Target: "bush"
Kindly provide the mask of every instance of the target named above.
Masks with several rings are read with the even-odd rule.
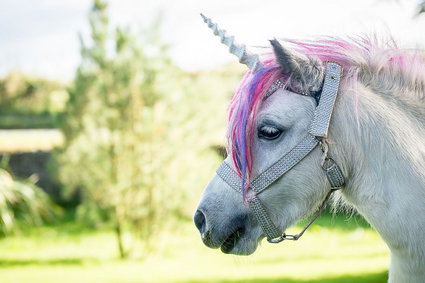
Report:
[[[16,221],[19,220],[26,224],[33,225],[38,225],[42,224],[44,220],[51,219],[54,215],[54,210],[56,209],[45,192],[34,184],[34,180],[20,181],[15,181],[6,170],[0,168],[0,236],[6,236],[16,231],[18,226]]]
[[[44,79],[28,77],[20,73],[12,73],[0,80],[0,111],[2,115],[14,113],[25,114],[36,114],[55,113],[63,111],[67,98],[67,93],[63,84],[57,82]]]

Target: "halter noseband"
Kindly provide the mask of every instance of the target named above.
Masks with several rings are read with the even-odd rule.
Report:
[[[317,96],[318,104],[316,108],[307,134],[300,142],[287,152],[276,162],[249,183],[249,187],[253,192],[248,199],[248,205],[257,220],[270,243],[278,243],[284,240],[298,240],[320,214],[331,194],[342,187],[345,182],[343,174],[337,164],[328,155],[328,145],[326,141],[330,121],[338,91],[342,71],[342,67],[338,64],[333,62],[327,62],[326,67],[326,73],[321,93]],[[278,229],[271,219],[258,196],[262,192],[297,164],[315,148],[319,143],[323,154],[322,167],[326,174],[331,187],[331,189],[318,209],[311,219],[299,234],[293,235],[288,235]],[[217,169],[217,175],[221,177],[230,187],[241,193],[241,179],[237,173],[224,161]],[[279,81],[275,81],[265,94],[272,93],[284,86]]]

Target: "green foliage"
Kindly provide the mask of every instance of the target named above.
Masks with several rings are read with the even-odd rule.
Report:
[[[26,76],[20,73],[11,73],[7,76],[0,79],[0,128],[14,129],[19,128],[52,128],[54,124],[55,115],[63,111],[68,95],[63,84],[54,81]]]
[[[176,150],[174,156],[170,161],[170,166],[167,170],[167,178],[174,190],[184,194],[184,199],[179,203],[182,207],[176,207],[182,217],[191,218],[204,188],[214,173],[218,165],[222,161],[222,157],[217,154],[213,148],[218,145],[225,145],[226,112],[229,101],[241,78],[244,67],[239,64],[233,64],[219,70],[212,70],[186,74],[180,81],[181,85],[179,89],[174,89],[173,100],[169,114],[173,120],[168,142],[170,150]]]
[[[155,227],[161,221],[156,221],[166,209],[162,209],[159,205],[160,194],[163,190],[163,174],[162,167],[167,156],[163,153],[167,124],[164,117],[166,105],[162,101],[164,97],[165,76],[161,73],[171,68],[164,45],[154,40],[156,30],[147,30],[140,40],[136,39],[128,29],[118,28],[111,35],[107,11],[107,4],[100,0],[96,0],[89,16],[91,31],[91,40],[89,45],[81,38],[82,50],[82,62],[77,71],[75,80],[69,91],[69,99],[60,126],[65,136],[65,146],[58,158],[60,179],[70,189],[81,189],[83,196],[83,205],[80,210],[82,215],[89,217],[95,225],[104,222],[113,223],[116,232],[121,256],[126,256],[129,251],[123,240],[124,235],[129,231],[134,239],[143,238],[146,244]]]
[[[15,181],[6,170],[0,168],[0,236],[7,236],[16,231],[19,225],[16,224],[17,220],[26,225],[38,225],[43,224],[44,220],[51,219],[54,215],[55,208],[48,196],[43,190],[34,185],[34,180],[22,181]]]
[[[0,113],[5,114],[11,114],[15,113],[24,114],[37,114],[56,113],[63,110],[67,99],[67,94],[63,85],[57,82],[47,80],[38,78],[34,78],[26,76],[20,73],[11,73],[4,78],[0,79]]]

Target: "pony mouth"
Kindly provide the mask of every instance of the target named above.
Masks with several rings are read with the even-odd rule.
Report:
[[[239,228],[234,232],[230,234],[227,238],[222,244],[220,248],[222,252],[227,254],[231,252],[235,247],[236,246],[243,235],[243,228]]]

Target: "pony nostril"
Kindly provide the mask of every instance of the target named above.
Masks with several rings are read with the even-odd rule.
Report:
[[[197,210],[194,217],[194,221],[196,226],[202,235],[205,231],[205,221],[206,223],[205,215],[199,210]]]

